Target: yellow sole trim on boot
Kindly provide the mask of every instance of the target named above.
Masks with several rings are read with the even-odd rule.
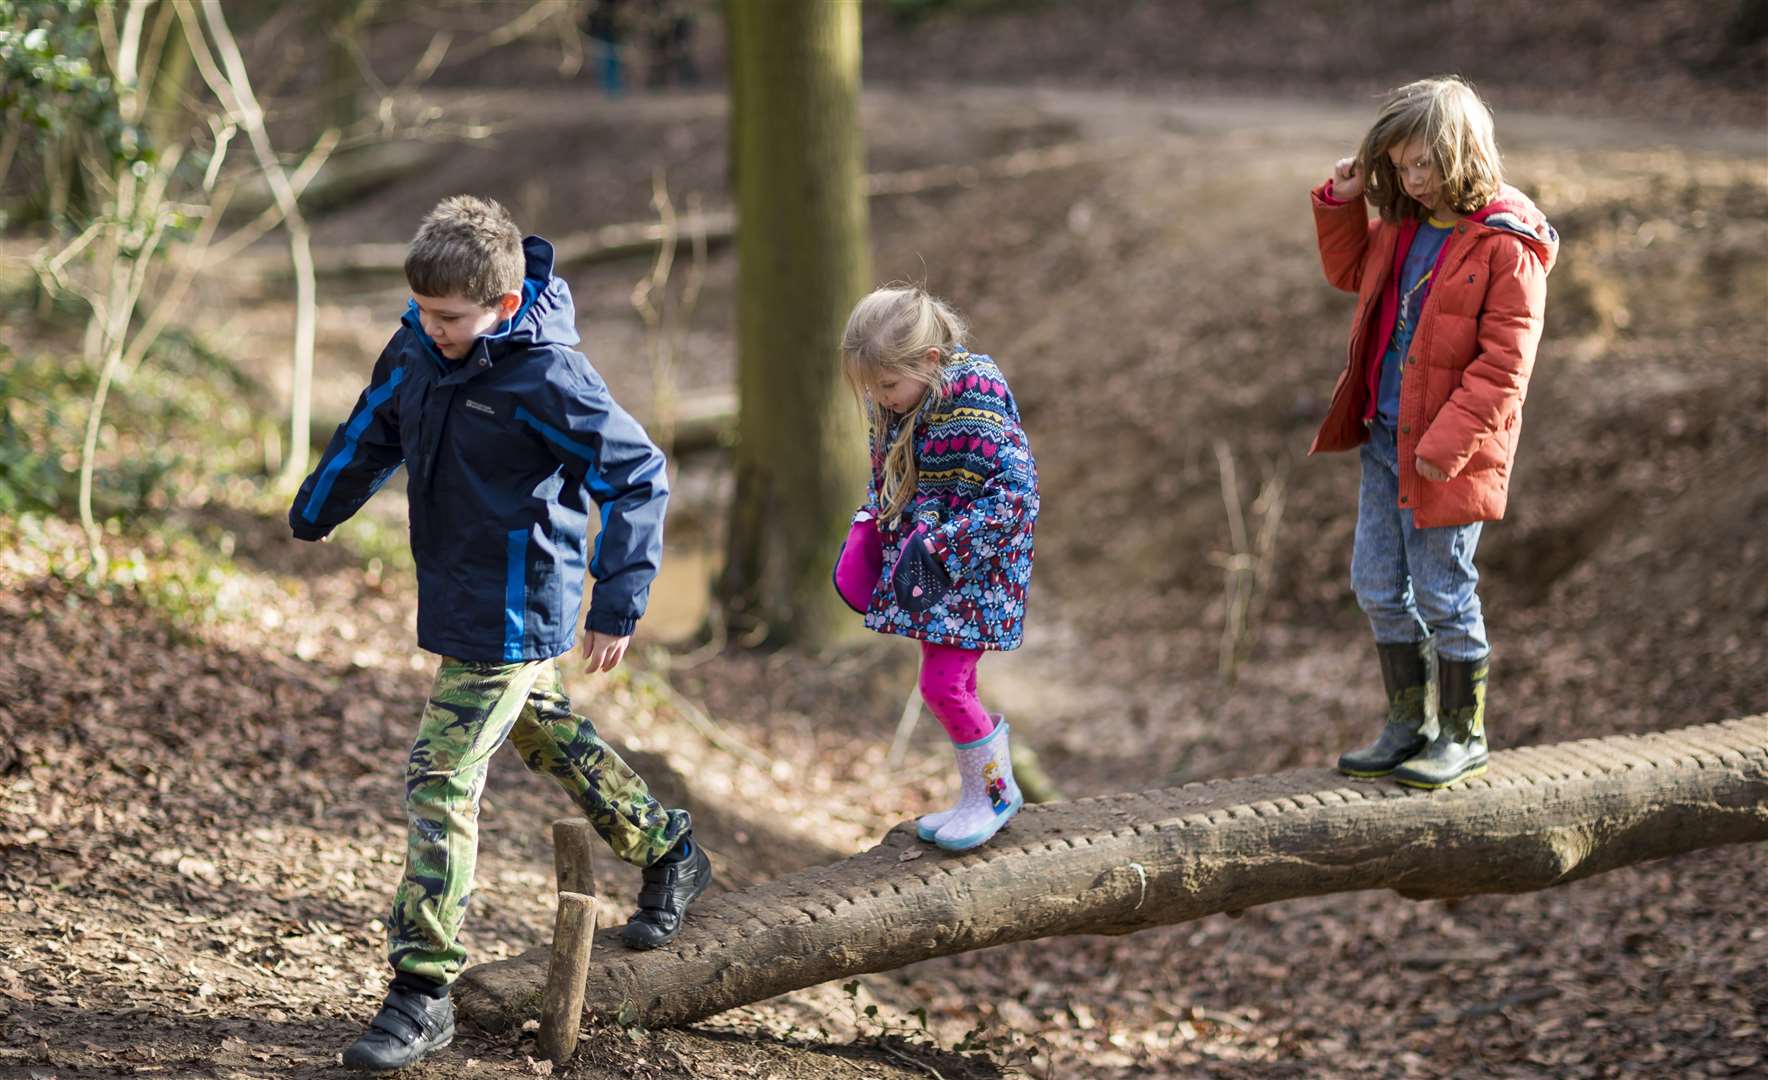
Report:
[[[1488,765],[1483,764],[1449,780],[1437,783],[1416,780],[1399,777],[1395,777],[1396,782],[1409,787],[1424,790],[1439,790],[1482,775],[1487,772]]]
[[[1391,775],[1398,766],[1386,770],[1372,771],[1351,770],[1338,766],[1336,770],[1343,775],[1355,778],[1378,778]]]

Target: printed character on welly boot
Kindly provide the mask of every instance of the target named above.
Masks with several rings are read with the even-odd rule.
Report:
[[[1503,183],[1491,112],[1470,87],[1455,77],[1414,81],[1392,92],[1355,157],[1342,159],[1312,195],[1320,258],[1330,283],[1360,296],[1345,367],[1311,452],[1360,449],[1362,472],[1351,568],[1352,587],[1370,622],[1388,704],[1383,726],[1373,743],[1340,756],[1339,770],[1357,777],[1388,776],[1408,786],[1439,789],[1487,770],[1486,693],[1490,651],[1473,558],[1484,524],[1502,518],[1519,436],[1523,405],[1543,325],[1547,278],[1557,256],[1558,235],[1527,196]]]
[[[405,867],[389,916],[390,989],[367,1031],[343,1053],[344,1066],[371,1071],[398,1070],[450,1044],[454,1031],[450,987],[466,965],[460,935],[474,879],[480,799],[490,758],[507,739],[529,768],[555,778],[618,857],[642,869],[639,909],[622,935],[634,949],[660,946],[676,936],[688,907],[711,881],[710,863],[685,810],[664,807],[587,719],[574,713],[555,660],[575,646],[585,573],[595,579],[581,650],[590,672],[612,671],[624,655],[658,569],[667,492],[665,458],[581,354],[570,290],[553,272],[553,248],[539,237],[524,238],[501,205],[469,196],[446,198],[423,221],[404,262],[412,299],[348,421],[340,427],[294,501],[288,520],[297,539],[321,540],[358,510],[401,465],[407,467],[411,541],[418,580],[417,643],[440,660],[404,771],[409,831]],[[602,526],[591,557],[586,523],[599,506]]]
[[[1006,780],[1000,775],[995,763],[991,762],[984,769],[984,785],[994,812],[998,814],[1004,812],[1012,804],[1008,792]]]
[[[953,808],[917,819],[917,836],[952,851],[974,848],[988,841],[1024,805],[1010,762],[1007,722],[984,711],[977,696],[977,664],[983,652],[1020,646],[1033,556],[1033,532],[1039,506],[1036,468],[1018,410],[1001,370],[991,358],[965,348],[966,325],[948,305],[917,287],[886,287],[863,298],[849,317],[842,344],[844,373],[868,416],[871,474],[865,505],[856,513],[833,574],[837,591],[873,631],[919,639],[922,651],[920,694],[953,743],[961,790]]]

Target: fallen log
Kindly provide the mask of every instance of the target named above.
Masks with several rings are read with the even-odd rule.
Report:
[[[1488,774],[1455,788],[1425,794],[1385,781],[1352,781],[1330,770],[1314,769],[1026,808],[994,841],[976,852],[950,855],[917,841],[907,824],[892,830],[878,846],[841,862],[808,869],[746,891],[705,897],[670,948],[639,954],[604,936],[586,987],[585,1008],[594,1017],[650,1027],[677,1025],[802,987],[964,951],[1055,935],[1128,933],[1281,900],[1353,890],[1388,888],[1415,899],[1533,891],[1659,857],[1725,844],[1768,839],[1768,715],[1676,730],[1495,752]],[[538,1014],[550,951],[538,947],[515,958],[471,967],[459,981],[456,1000],[461,1014],[482,1027],[501,1031]]]

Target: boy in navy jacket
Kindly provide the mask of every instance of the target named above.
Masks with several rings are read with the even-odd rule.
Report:
[[[478,803],[489,759],[507,737],[530,769],[548,773],[570,793],[617,856],[645,869],[638,911],[623,933],[628,946],[650,949],[674,938],[687,908],[709,884],[712,869],[684,810],[663,808],[587,719],[574,715],[553,658],[571,651],[586,569],[595,579],[581,649],[590,672],[612,671],[624,655],[659,564],[668,485],[664,457],[580,353],[569,289],[553,272],[553,248],[541,238],[523,237],[503,207],[489,200],[459,195],[442,201],[423,221],[404,262],[413,299],[357,404],[296,496],[288,518],[296,538],[320,541],[361,506],[401,464],[407,466],[411,538],[419,584],[418,645],[442,657],[406,770],[408,854],[389,923],[389,961],[395,972],[384,1006],[344,1056],[345,1065],[379,1072],[401,1068],[452,1041],[450,986],[465,964],[458,940],[474,873]],[[591,506],[601,515],[593,554],[585,549]]]

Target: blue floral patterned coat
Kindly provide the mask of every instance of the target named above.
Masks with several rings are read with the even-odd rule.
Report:
[[[911,506],[898,521],[877,523],[883,548],[882,576],[870,599],[865,617],[866,628],[946,645],[975,649],[1010,650],[1020,646],[1033,558],[1033,533],[1039,505],[1036,467],[1017,406],[1000,369],[989,356],[961,351],[944,369],[944,399],[917,414],[914,438],[918,483]],[[903,540],[918,524],[927,526],[934,553],[954,584],[941,602],[920,614],[899,608],[890,585]],[[884,458],[874,437],[867,508],[876,517]],[[896,433],[894,424],[883,442],[887,446]]]

